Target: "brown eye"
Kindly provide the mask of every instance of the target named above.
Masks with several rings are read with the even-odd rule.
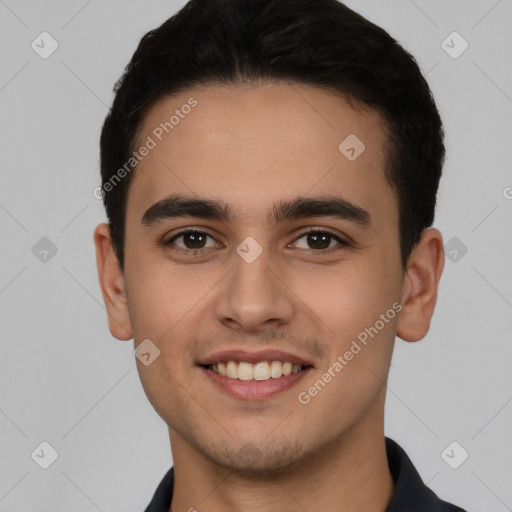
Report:
[[[186,234],[182,235],[184,244],[187,248],[192,249],[199,249],[204,247],[205,242],[208,235],[201,233],[196,232],[186,233]]]
[[[316,230],[310,230],[300,236],[297,240],[305,238],[305,247],[298,246],[298,241],[294,245],[307,250],[320,251],[334,248],[338,245],[345,247],[350,245],[338,236],[326,231]],[[337,244],[331,245],[333,241],[339,242]]]
[[[209,247],[215,247],[216,243],[211,236],[204,232],[193,230],[186,230],[188,231],[183,231],[175,235],[162,243],[166,246],[170,246],[174,251],[185,253],[187,252],[200,251]],[[206,245],[209,237],[212,241],[209,246]],[[176,246],[175,248],[171,247]]]
[[[329,247],[332,237],[328,234],[317,233],[307,234],[307,242],[312,248],[317,249],[325,249]]]

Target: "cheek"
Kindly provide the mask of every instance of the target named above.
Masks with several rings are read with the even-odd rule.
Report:
[[[139,261],[133,260],[131,265],[126,268],[130,314],[134,336],[137,343],[146,338],[153,340],[164,354],[171,354],[175,357],[186,350],[190,350],[197,335],[198,316],[208,303],[208,294],[219,280],[216,272],[198,272],[194,265],[184,269],[173,266],[160,258],[151,260],[147,257]]]
[[[341,358],[342,370],[337,364],[335,383],[330,385],[331,393],[326,393],[324,399],[331,401],[343,400],[346,405],[357,409],[357,402],[365,397],[374,397],[379,392],[381,385],[379,378],[384,379],[390,362],[396,329],[397,310],[400,306],[396,301],[399,296],[396,282],[392,272],[382,272],[380,263],[368,261],[361,265],[349,264],[340,267],[337,273],[332,272],[328,278],[314,281],[315,285],[308,288],[303,281],[301,296],[308,307],[315,312],[322,321],[319,325],[322,330],[320,336],[325,344],[328,360],[327,364],[331,366]],[[345,392],[350,389],[349,397]]]
[[[293,289],[304,303],[337,335],[341,335],[344,340],[356,335],[360,330],[375,323],[379,316],[392,306],[399,290],[390,273],[382,271],[378,262],[365,258],[366,261],[348,262],[341,263],[337,269],[331,269],[327,272],[318,270],[307,275],[303,273],[297,275]],[[396,288],[397,292],[392,291]]]
[[[167,424],[171,426],[175,425],[177,420],[173,411],[180,411],[180,418],[188,418],[189,412],[194,406],[194,402],[190,400],[189,394],[183,391],[186,379],[171,366],[168,357],[163,353],[149,366],[144,366],[141,362],[137,360],[137,365],[140,381],[144,391],[149,401],[160,416]],[[194,417],[191,413],[189,417]]]

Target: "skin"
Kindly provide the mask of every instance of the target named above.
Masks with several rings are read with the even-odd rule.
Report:
[[[444,262],[442,234],[435,228],[427,229],[409,259],[406,273],[400,263],[397,195],[384,178],[386,127],[379,114],[348,102],[343,96],[304,85],[276,83],[261,85],[220,86],[195,89],[161,100],[147,113],[139,133],[140,143],[193,95],[199,104],[139,163],[127,197],[124,274],[113,251],[108,224],[100,224],[94,232],[99,277],[112,335],[121,340],[134,339],[135,347],[148,337],[161,353],[148,367],[136,359],[141,382],[150,402],[168,426],[176,477],[171,510],[264,511],[385,511],[394,489],[386,458],[383,423],[386,382],[396,335],[407,341],[418,341],[428,333]],[[315,366],[296,386],[264,400],[242,400],[227,395],[212,384],[195,362],[220,350],[235,348],[256,351],[274,347],[304,357]],[[266,219],[276,201],[321,195],[340,196],[368,210],[372,225],[366,229],[349,220],[323,217],[288,220],[278,225]],[[231,223],[187,217],[168,219],[146,227],[140,223],[145,210],[173,192],[226,201],[239,214]],[[396,302],[403,308],[306,406],[297,401],[298,392],[306,391],[346,351],[360,332],[373,325]],[[193,256],[191,240],[181,236],[172,247],[162,243],[183,228],[193,227],[208,234],[202,256]],[[325,229],[353,243],[347,247],[331,238],[328,249],[320,249],[303,234],[310,226]],[[353,163],[338,150],[338,146],[349,134],[357,134],[367,148]],[[234,250],[249,235],[264,249],[261,255],[249,265]],[[188,249],[188,254],[177,254],[172,248]]]

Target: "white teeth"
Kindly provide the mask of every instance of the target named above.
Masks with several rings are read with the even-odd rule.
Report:
[[[269,362],[260,362],[262,363],[258,363],[254,366],[253,373],[253,378],[256,380],[268,380],[271,376],[270,367],[268,363]]]
[[[265,361],[254,364],[246,362],[227,361],[209,365],[210,369],[219,374],[230,378],[248,381],[253,380],[264,381],[273,378],[278,378],[299,372],[304,368],[300,365],[295,365],[290,362],[272,361]]]
[[[278,378],[282,376],[283,374],[283,365],[281,362],[277,361],[273,361],[271,364],[270,369],[270,376],[273,378]]]
[[[240,362],[238,365],[238,378],[241,380],[252,380],[254,376],[254,374],[253,365],[249,363],[245,362]]]
[[[285,375],[286,376],[291,374],[292,367],[292,363],[288,362],[284,362],[282,366],[283,375]]]
[[[227,364],[226,371],[226,376],[230,377],[235,379],[238,378],[238,367],[237,363],[233,361],[229,361]]]

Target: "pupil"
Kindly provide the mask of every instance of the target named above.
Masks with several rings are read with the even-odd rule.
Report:
[[[320,234],[316,233],[314,234],[310,234],[309,237],[309,241],[313,240],[313,245],[317,244],[316,245],[316,249],[317,248],[323,249],[328,247],[329,246],[329,242],[330,236],[325,234]],[[320,244],[320,246],[317,242],[321,239]]]
[[[192,247],[188,247],[191,248],[203,248],[201,247],[203,246],[199,247],[199,244],[204,243],[204,237],[202,234],[198,233],[192,233],[185,235],[185,244],[188,248],[187,239],[192,242]]]

